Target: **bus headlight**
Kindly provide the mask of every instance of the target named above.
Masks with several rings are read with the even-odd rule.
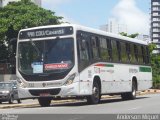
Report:
[[[22,82],[21,78],[17,78],[17,81],[20,85]]]
[[[23,82],[21,78],[17,78],[18,83],[19,87],[26,88],[27,87],[24,82]]]
[[[64,85],[68,85],[72,84],[75,77],[76,77],[76,73],[75,73],[70,76],[69,77],[64,84]]]

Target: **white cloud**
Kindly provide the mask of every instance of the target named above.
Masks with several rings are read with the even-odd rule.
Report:
[[[137,32],[141,34],[149,34],[149,16],[150,15],[146,14],[139,9],[136,5],[136,4],[135,0],[120,0],[118,4],[113,8],[112,15],[114,17],[121,23],[125,23],[127,26],[128,33],[137,33]]]

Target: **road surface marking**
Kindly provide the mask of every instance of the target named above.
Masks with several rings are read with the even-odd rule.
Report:
[[[134,108],[128,109],[129,111],[139,109],[143,107],[136,107]]]

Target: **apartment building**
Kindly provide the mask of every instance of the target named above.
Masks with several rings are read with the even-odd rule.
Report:
[[[118,34],[122,32],[128,33],[127,32],[127,25],[125,24],[119,23],[116,19],[112,18],[109,18],[107,24],[105,25],[101,25],[100,28],[101,30],[109,32],[116,34]]]
[[[156,53],[160,53],[160,0],[151,0],[151,38],[152,42],[156,44],[157,45],[157,49],[155,51]]]

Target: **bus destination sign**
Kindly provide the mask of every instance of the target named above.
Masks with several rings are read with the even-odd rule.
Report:
[[[27,39],[38,38],[51,37],[60,36],[69,35],[73,34],[73,27],[59,27],[55,28],[49,28],[37,29],[31,30],[21,31],[19,35],[19,39]]]

